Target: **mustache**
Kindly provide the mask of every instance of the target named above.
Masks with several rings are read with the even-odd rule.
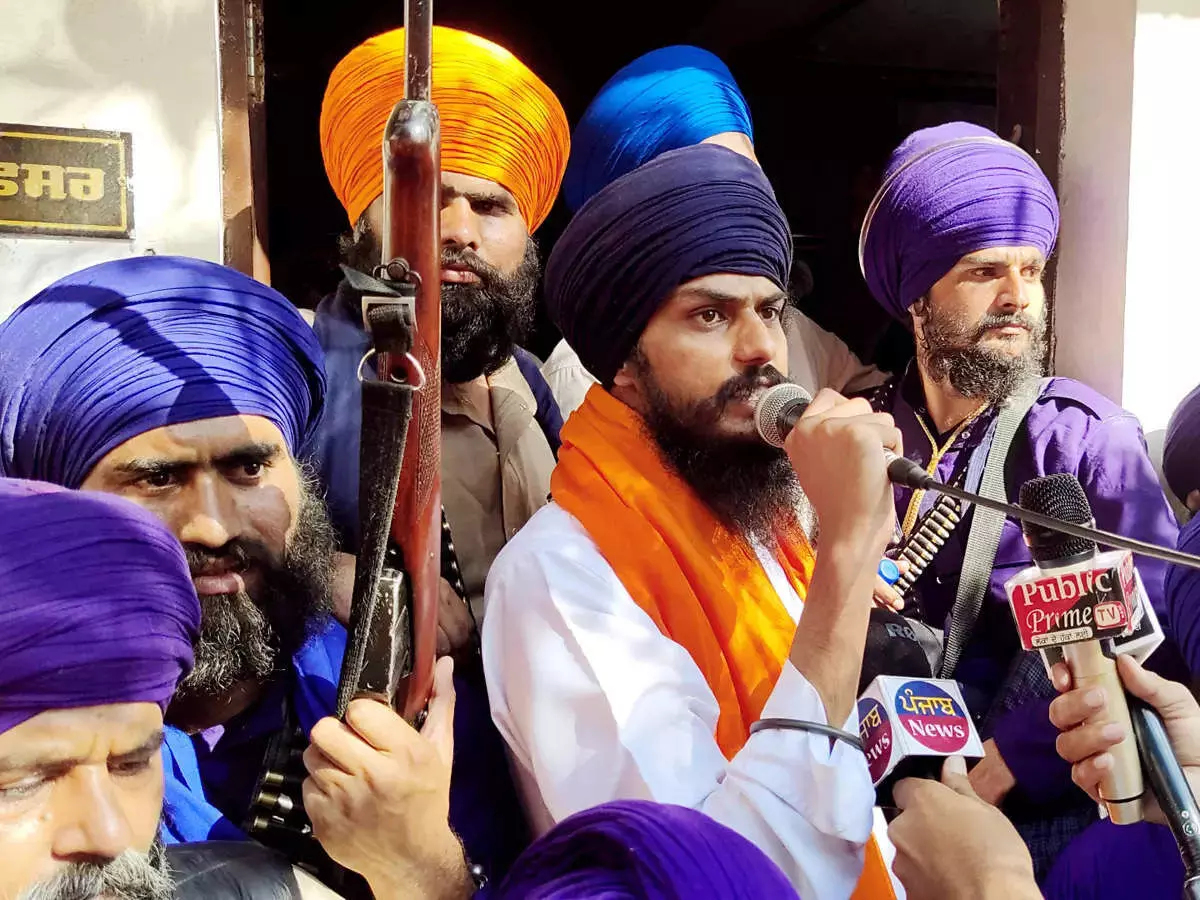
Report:
[[[499,269],[484,261],[470,249],[464,248],[446,247],[441,252],[440,265],[444,268],[453,266],[463,268],[477,276],[481,281],[484,287],[491,288],[503,282],[503,276]]]
[[[769,364],[763,366],[755,367],[733,377],[724,382],[711,399],[710,403],[719,410],[723,410],[729,403],[749,400],[758,392],[788,381],[788,379],[773,366]]]
[[[977,341],[983,337],[987,331],[994,328],[1011,327],[1022,327],[1032,334],[1036,334],[1040,326],[1040,320],[1030,314],[1021,312],[1016,312],[1006,315],[999,314],[991,315],[985,315],[978,324],[973,337]]]
[[[215,549],[195,544],[184,544],[184,551],[191,575],[196,577],[214,569],[241,571],[256,565],[273,566],[279,562],[275,555],[261,542],[249,539],[239,538],[231,541],[219,548]]]

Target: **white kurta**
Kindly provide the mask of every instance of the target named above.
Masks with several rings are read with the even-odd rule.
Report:
[[[666,637],[631,597],[577,519],[553,503],[539,511],[498,556],[489,573],[485,595],[489,612],[483,626],[483,658],[494,721],[507,743],[517,781],[537,834],[577,811],[615,799],[649,799],[699,809],[750,839],[782,868],[805,900],[846,900],[863,868],[863,846],[871,831],[874,793],[864,756],[852,748],[805,732],[770,730],[752,736],[731,761],[724,757],[714,737],[720,706],[688,651]],[[788,662],[761,715],[826,722],[824,707],[814,687]],[[798,620],[803,605],[772,556],[759,552],[764,568],[791,615]],[[842,727],[857,733],[857,712]]]

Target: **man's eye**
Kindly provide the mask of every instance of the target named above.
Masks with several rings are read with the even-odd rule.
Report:
[[[248,462],[241,467],[244,475],[248,477],[255,478],[262,474],[264,468],[264,464],[260,462]]]
[[[0,802],[21,800],[34,795],[46,782],[41,779],[31,778],[11,785],[0,787]]]
[[[149,473],[143,477],[142,481],[145,486],[153,488],[164,488],[170,486],[173,481],[172,473],[166,471]]]
[[[696,315],[699,320],[708,325],[717,324],[722,318],[720,312],[711,308],[698,311]]]
[[[110,770],[114,775],[125,776],[133,776],[141,774],[149,770],[151,763],[150,759],[140,759],[124,761],[110,766]]]
[[[769,322],[777,319],[782,315],[782,309],[778,307],[766,307],[761,310],[760,316]]]

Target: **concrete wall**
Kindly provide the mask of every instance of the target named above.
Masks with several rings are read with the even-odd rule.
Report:
[[[222,255],[221,169],[219,115],[217,0],[0,0],[0,122],[131,132],[135,234],[132,240],[0,236],[0,317],[65,273],[101,261],[149,252],[192,255],[220,262]]]
[[[1090,383],[1138,415],[1149,434],[1162,430],[1177,402],[1200,381],[1200,280],[1193,263],[1200,258],[1200,55],[1200,4],[1193,0],[1073,0],[1065,6],[1065,120],[1060,194],[1063,208],[1058,281],[1056,287],[1056,371]]]

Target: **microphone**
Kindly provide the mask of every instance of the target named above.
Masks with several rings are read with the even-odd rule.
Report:
[[[1200,557],[1183,552],[1115,534],[1087,525],[1064,521],[1021,506],[994,499],[939,482],[919,465],[884,448],[883,452],[889,478],[893,483],[915,489],[934,491],[975,505],[999,511],[1012,518],[1111,547],[1116,547],[1186,567],[1200,569]],[[755,406],[755,425],[760,438],[771,446],[782,448],[786,437],[811,401],[811,396],[800,386],[786,382],[767,389],[761,394]]]
[[[1035,563],[1009,580],[1005,586],[1022,646],[1027,650],[1056,649],[1068,663],[1077,687],[1103,687],[1108,699],[1108,721],[1119,722],[1132,729],[1124,690],[1116,671],[1111,639],[1131,631],[1135,593],[1132,557],[1126,550],[1098,554],[1095,542],[1027,523],[1022,526]],[[1115,763],[1100,785],[1099,792],[1111,820],[1118,825],[1141,821],[1144,788],[1139,757],[1133,742],[1123,742],[1110,749]],[[1070,523],[1089,524],[1094,519],[1083,487],[1073,475],[1064,473],[1033,479],[1020,487],[1021,506]]]
[[[955,681],[932,679],[929,659],[909,621],[893,611],[876,608],[871,611],[859,684],[859,731],[872,780],[876,788],[876,806],[894,808],[893,784],[906,777],[940,779],[943,760],[948,756],[983,757],[983,747]]]
[[[785,439],[813,399],[805,389],[793,383],[785,382],[769,388],[760,395],[755,407],[755,424],[757,432],[764,442],[778,448],[783,448]],[[882,448],[889,478],[894,483],[916,488],[928,488],[931,477],[920,465],[896,454],[889,449]]]

